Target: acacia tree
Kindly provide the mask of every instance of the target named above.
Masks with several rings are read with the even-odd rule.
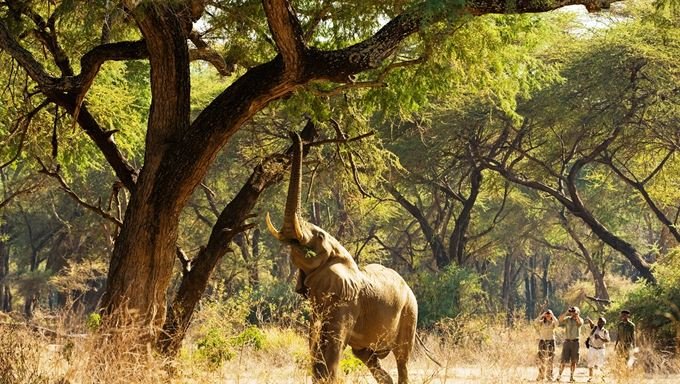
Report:
[[[585,196],[586,187],[602,163],[607,164],[617,175],[641,194],[646,204],[666,227],[673,227],[673,221],[664,214],[645,189],[645,185],[666,166],[673,163],[674,148],[672,134],[668,139],[660,140],[657,133],[667,128],[666,116],[677,116],[677,102],[673,85],[670,91],[657,85],[669,81],[674,84],[678,68],[674,61],[668,59],[667,52],[660,53],[651,48],[657,46],[652,37],[660,31],[647,25],[648,30],[631,40],[630,30],[622,28],[610,32],[607,36],[589,41],[589,46],[574,52],[563,72],[568,82],[546,89],[521,105],[518,112],[525,117],[520,126],[501,116],[498,140],[502,141],[504,150],[497,156],[491,157],[480,154],[481,161],[511,182],[545,193],[552,197],[586,225],[605,243],[626,257],[642,278],[652,283],[656,281],[649,263],[634,243],[613,231],[595,210],[595,202]],[[635,178],[630,169],[622,171],[621,164],[633,166],[630,153],[635,153],[641,148],[656,148],[650,153],[636,155],[654,165],[647,178]],[[660,110],[658,122],[653,117]],[[663,44],[659,44],[661,50],[667,49]],[[657,151],[660,147],[663,151],[660,156]]]
[[[401,1],[382,1],[371,9],[375,17],[393,16],[389,22],[359,42],[336,42],[325,39],[309,40],[322,19],[349,12],[349,8],[335,9],[333,3],[322,2],[319,8],[302,1],[295,4],[299,8],[318,10],[301,19],[289,0],[263,0],[261,9],[254,1],[241,6],[258,10],[253,16],[265,20],[269,30],[252,34],[275,49],[269,61],[250,66],[192,120],[190,114],[190,62],[194,59],[209,59],[223,68],[229,68],[201,37],[196,24],[207,12],[241,5],[201,0],[151,1],[125,0],[118,2],[56,2],[6,1],[0,3],[0,49],[12,58],[32,80],[36,95],[66,111],[99,149],[119,180],[130,193],[130,199],[111,258],[103,307],[113,324],[130,323],[147,326],[153,338],[166,323],[166,347],[173,352],[177,345],[167,341],[181,338],[213,267],[226,251],[233,236],[246,227],[244,222],[261,192],[281,175],[280,168],[266,162],[256,168],[249,180],[220,214],[206,247],[186,265],[183,281],[166,320],[166,296],[178,250],[176,245],[180,214],[218,152],[247,121],[271,102],[289,95],[311,81],[350,84],[356,74],[381,67],[385,59],[395,54],[406,39],[435,21],[455,18],[468,14],[539,12],[574,3],[585,3],[592,10],[610,3],[597,0],[531,1],[428,1],[405,4]],[[143,165],[139,170],[121,153],[112,136],[83,102],[102,65],[108,61],[133,60],[147,60],[150,67],[151,104],[149,109]],[[65,45],[68,24],[60,21],[89,9],[101,26],[101,35],[88,41],[88,48],[74,51]],[[112,19],[125,24],[128,32],[112,43]],[[229,29],[229,23],[214,26]]]

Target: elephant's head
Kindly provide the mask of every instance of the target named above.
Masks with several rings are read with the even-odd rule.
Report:
[[[292,133],[293,145],[293,157],[290,180],[284,215],[284,221],[281,231],[276,230],[267,212],[266,221],[269,230],[275,238],[291,246],[291,255],[293,262],[301,271],[305,286],[309,288],[313,294],[322,292],[334,294],[344,298],[353,298],[356,294],[361,280],[358,268],[351,255],[336,239],[321,228],[304,220],[300,215],[302,152],[302,142],[298,133]]]

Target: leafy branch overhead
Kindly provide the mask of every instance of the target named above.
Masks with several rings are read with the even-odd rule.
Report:
[[[539,12],[582,1],[560,1],[552,2],[528,1],[520,2],[474,1],[463,5],[461,1],[430,1],[414,5],[390,21],[371,37],[361,42],[342,49],[327,51],[308,46],[298,18],[288,1],[264,1],[263,3],[272,38],[276,45],[280,57],[251,69],[230,87],[225,90],[187,130],[204,132],[197,147],[221,137],[220,144],[232,134],[227,124],[219,124],[212,116],[219,116],[232,110],[253,109],[244,105],[240,106],[233,100],[234,96],[249,84],[256,85],[259,75],[269,75],[278,78],[270,88],[277,90],[264,98],[271,100],[280,97],[289,92],[297,85],[313,80],[329,80],[341,83],[352,82],[352,75],[378,66],[397,49],[401,41],[422,28],[424,24],[466,13],[477,15],[489,13]],[[75,74],[69,59],[57,38],[56,21],[60,15],[58,6],[46,20],[22,2],[10,1],[5,3],[8,13],[0,27],[0,44],[27,72],[47,97],[69,111],[98,146],[127,188],[133,191],[137,172],[122,155],[96,120],[82,104],[85,95],[97,75],[102,64],[108,61],[144,59],[150,57],[146,40],[113,42],[97,45],[80,56],[80,73]],[[61,76],[53,76],[46,69],[52,63],[42,63],[15,38],[8,27],[14,18],[18,22],[23,16],[31,19],[61,71]],[[184,24],[182,33],[198,47],[189,51],[189,59],[208,59],[214,62],[215,56],[201,40],[197,32]],[[191,15],[184,15],[186,25],[200,18],[209,2],[196,0],[188,2]],[[145,2],[126,1],[125,7],[136,15],[146,12],[142,8],[152,8]],[[590,10],[606,6],[608,2],[592,1],[587,3]],[[225,63],[218,63],[220,71],[225,74],[229,72]],[[222,133],[208,128],[221,125]],[[188,134],[192,141],[199,141],[194,135]],[[186,41],[179,45],[188,50]],[[283,61],[283,68],[279,68],[279,60]],[[171,14],[175,10],[165,10]]]

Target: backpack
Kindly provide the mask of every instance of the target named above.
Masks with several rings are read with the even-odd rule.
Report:
[[[590,347],[590,340],[591,336],[596,332],[594,331],[598,328],[597,327],[596,325],[595,327],[593,327],[591,332],[589,336],[586,338],[585,343],[586,348],[589,349]]]

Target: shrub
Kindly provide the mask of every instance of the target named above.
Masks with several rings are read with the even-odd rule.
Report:
[[[443,318],[453,318],[461,313],[470,314],[478,312],[479,303],[484,299],[485,294],[482,288],[479,275],[469,270],[452,265],[437,273],[428,272],[417,275],[416,282],[412,285],[419,304],[419,327],[429,327]]]
[[[261,350],[266,341],[266,336],[262,330],[254,326],[249,326],[238,335],[233,338],[232,343],[234,347],[241,348],[249,346],[256,350]]]
[[[308,307],[305,303],[300,295],[294,292],[292,287],[289,283],[277,281],[271,282],[262,282],[260,285],[252,294],[250,313],[248,319],[251,324],[274,323],[285,327],[302,321],[308,317]]]
[[[362,370],[365,366],[363,362],[359,359],[351,352],[351,348],[348,347],[343,351],[342,358],[340,362],[340,369],[346,374],[348,374]]]
[[[198,340],[197,345],[198,350],[197,355],[199,359],[207,363],[209,369],[214,370],[220,367],[225,362],[235,357],[235,352],[233,351],[228,339],[220,330],[212,328],[203,337]]]
[[[613,319],[618,317],[621,309],[629,309],[632,313],[632,320],[636,323],[638,332],[646,334],[656,341],[662,349],[680,349],[680,247],[675,249],[660,262],[655,265],[654,272],[658,282],[658,285],[651,285],[641,281],[637,282],[634,289],[628,293],[624,300],[615,303],[610,309],[608,316]],[[615,329],[615,324],[611,327]]]
[[[102,318],[100,314],[95,312],[91,312],[87,317],[86,321],[86,325],[89,330],[93,332],[99,329],[101,325],[102,322]]]

